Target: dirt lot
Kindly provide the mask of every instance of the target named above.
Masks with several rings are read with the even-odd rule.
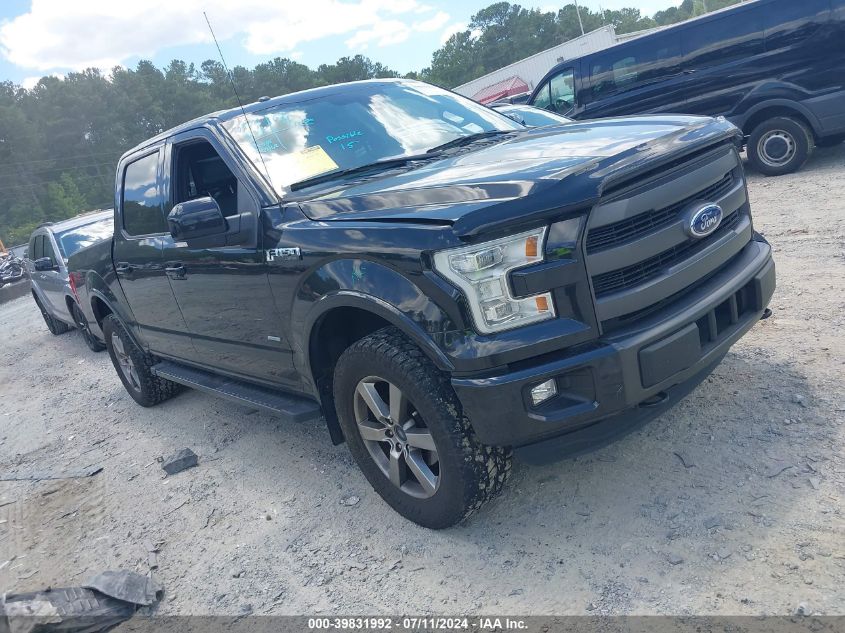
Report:
[[[86,478],[0,482],[0,592],[74,584],[105,568],[154,571],[166,589],[161,614],[427,613],[612,614],[787,614],[804,602],[808,611],[845,615],[845,458],[845,147],[818,152],[802,173],[777,179],[749,176],[756,225],[775,246],[779,278],[773,317],[761,323],[735,347],[712,376],[675,409],[633,435],[587,456],[544,467],[518,466],[505,494],[463,525],[440,533],[418,528],[391,511],[370,488],[343,447],[332,447],[322,422],[287,426],[272,417],[191,391],[153,409],[141,409],[125,394],[106,355],[90,353],[77,333],[52,338],[27,297],[0,306],[0,476],[55,475],[102,465],[102,473]],[[189,446],[201,457],[198,467],[166,479],[156,458]]]

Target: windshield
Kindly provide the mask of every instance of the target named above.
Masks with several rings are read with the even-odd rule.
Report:
[[[56,235],[60,251],[65,259],[69,258],[73,254],[79,250],[94,244],[102,240],[113,236],[114,219],[110,217],[105,219],[85,225],[79,226]]]
[[[267,172],[273,186],[279,191],[297,182],[332,172],[356,168],[389,158],[418,155],[461,137],[487,132],[525,129],[517,123],[473,101],[424,83],[407,81],[362,83],[345,86],[334,93],[299,102],[275,106],[248,115],[249,127],[243,114],[225,122],[224,126],[261,172]]]

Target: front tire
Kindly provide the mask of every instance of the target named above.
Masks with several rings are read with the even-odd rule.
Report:
[[[90,329],[87,319],[78,304],[74,303],[72,307],[72,314],[75,322],[87,346],[94,352],[100,352],[106,349],[106,346],[94,336]]]
[[[175,395],[181,389],[178,384],[159,378],[152,373],[151,368],[158,361],[154,356],[143,351],[129,334],[124,325],[118,318],[110,314],[103,320],[103,330],[109,355],[121,381],[129,394],[140,406],[151,407]]]
[[[338,417],[351,453],[367,479],[379,495],[402,516],[424,527],[442,529],[458,523],[500,492],[510,471],[512,453],[509,449],[483,445],[477,439],[448,380],[414,344],[393,327],[387,327],[361,339],[346,350],[337,361],[334,377],[334,396]]]
[[[805,164],[813,149],[813,133],[802,121],[787,117],[775,117],[761,123],[752,131],[747,144],[747,152],[749,161],[756,170],[768,176],[777,176],[796,172]]]

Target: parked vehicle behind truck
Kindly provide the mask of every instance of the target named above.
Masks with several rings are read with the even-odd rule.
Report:
[[[845,141],[845,0],[753,0],[667,28],[659,30],[591,54],[559,63],[538,83],[527,103],[577,119],[669,112],[727,117],[743,131],[750,163],[766,175],[781,175],[799,170],[816,145],[829,145]]]
[[[346,444],[374,489],[402,516],[437,529],[456,523],[500,491],[507,476],[514,447],[533,459],[548,459],[622,432],[663,411],[699,383],[764,313],[775,285],[770,246],[753,229],[735,127],[723,120],[688,117],[642,117],[529,129],[477,103],[417,81],[384,80],[337,85],[291,94],[187,122],[128,151],[118,162],[114,239],[70,259],[81,278],[77,290],[88,319],[101,333],[122,383],[141,406],[154,406],[186,385],[278,413],[294,421],[324,416],[332,442]]]
[[[25,261],[26,270],[31,282],[31,293],[50,332],[55,335],[60,335],[75,327],[79,329],[87,345],[94,351],[101,351],[105,349],[103,344],[92,332],[75,296],[74,277],[68,269],[68,258],[78,251],[112,236],[114,212],[110,209],[86,213],[67,220],[44,223],[32,233]]]

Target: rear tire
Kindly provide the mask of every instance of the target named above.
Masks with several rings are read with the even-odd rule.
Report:
[[[151,371],[151,367],[157,363],[157,358],[141,349],[127,331],[123,323],[111,313],[103,320],[103,329],[110,358],[125,388],[132,398],[141,406],[150,407],[170,398],[181,390],[180,385],[157,377]]]
[[[813,149],[813,134],[806,124],[799,120],[787,117],[775,117],[761,123],[752,131],[747,144],[747,153],[749,161],[756,170],[768,176],[777,176],[796,172],[805,164]]]
[[[69,325],[50,315],[36,296],[35,301],[50,332],[55,336],[63,334],[72,329]]]
[[[73,303],[72,312],[77,328],[80,332],[87,346],[94,352],[100,352],[106,349],[106,346],[98,339],[93,334],[90,329],[87,319],[78,304]]]
[[[501,491],[510,472],[511,449],[483,445],[477,439],[448,380],[416,346],[393,327],[387,327],[361,339],[346,350],[337,361],[334,377],[334,396],[336,409],[350,452],[375,491],[402,516],[424,527],[438,529],[449,527],[464,519]]]

